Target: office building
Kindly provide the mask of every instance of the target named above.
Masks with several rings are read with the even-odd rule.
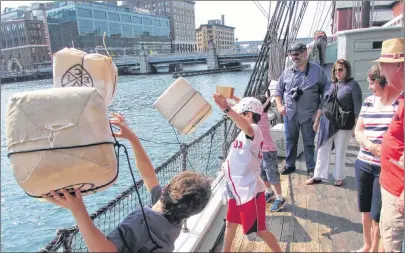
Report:
[[[109,53],[118,54],[125,54],[130,53],[137,54],[142,48],[148,52],[153,51],[160,53],[166,53],[170,52],[170,34],[169,19],[150,14],[132,12],[129,8],[127,8],[104,3],[92,2],[66,2],[57,2],[57,7],[47,10],[47,18],[51,41],[52,52],[55,52],[65,47],[73,47],[89,52],[94,52],[97,47],[103,47],[103,36],[106,32],[106,43]]]
[[[208,48],[208,44],[211,39],[218,51],[219,50],[225,50],[233,48],[235,41],[234,27],[228,26],[225,25],[224,15],[223,14],[221,20],[218,19],[214,20],[209,20],[207,24],[203,24],[196,30],[197,46],[197,51],[206,51]]]
[[[195,26],[195,12],[194,8],[195,2],[186,0],[135,0],[133,1],[123,1],[123,5],[133,8],[139,8],[148,10],[156,15],[168,17],[170,20],[170,32],[172,47],[172,52],[191,52],[196,51],[197,47],[196,45]]]

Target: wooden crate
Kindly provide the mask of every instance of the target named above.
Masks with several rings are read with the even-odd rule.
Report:
[[[216,93],[218,93],[222,95],[226,98],[228,99],[233,98],[234,93],[234,89],[233,87],[225,86],[217,86],[216,89]]]

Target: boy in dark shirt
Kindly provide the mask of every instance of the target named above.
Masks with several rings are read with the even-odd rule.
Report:
[[[124,138],[129,140],[133,148],[138,169],[147,189],[151,194],[153,207],[144,207],[144,211],[153,241],[150,239],[141,209],[137,210],[126,217],[123,222],[119,224],[117,228],[110,233],[108,237],[103,234],[94,224],[89,215],[83,202],[80,190],[75,190],[75,196],[73,196],[66,191],[61,190],[64,196],[63,198],[54,192],[51,192],[51,197],[44,195],[43,197],[50,202],[70,210],[75,219],[84,240],[90,252],[149,252],[154,249],[154,251],[171,252],[174,250],[174,243],[181,231],[181,226],[182,220],[199,213],[203,210],[209,201],[211,194],[211,190],[210,181],[204,176],[198,173],[187,171],[181,173],[172,179],[170,183],[164,188],[160,186],[156,175],[155,170],[135,133],[129,128],[123,116],[119,114],[113,114],[115,118],[110,121],[111,124],[119,127],[121,131],[113,134],[117,137]]]

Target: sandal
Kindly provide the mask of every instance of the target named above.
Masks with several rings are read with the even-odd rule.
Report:
[[[321,179],[317,179],[313,177],[309,179],[304,183],[307,185],[317,184],[322,182],[322,181]]]
[[[342,186],[343,184],[343,180],[335,180],[334,183],[335,186]]]

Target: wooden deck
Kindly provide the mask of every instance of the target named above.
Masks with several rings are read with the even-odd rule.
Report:
[[[288,252],[348,252],[362,248],[362,235],[361,216],[357,208],[357,196],[354,169],[354,163],[359,149],[354,139],[351,139],[346,157],[346,178],[342,187],[334,187],[332,175],[334,164],[334,153],[332,153],[329,174],[330,181],[320,184],[308,186],[303,183],[308,179],[303,153],[297,163],[297,169],[295,173],[282,177],[282,189],[288,203],[282,211],[274,213],[267,211],[267,227],[277,238],[283,251]],[[232,248],[232,252],[272,252],[265,243],[254,234],[244,236],[239,226]],[[215,249],[215,252],[222,252],[223,237]],[[279,160],[279,167],[284,164],[283,160]]]

